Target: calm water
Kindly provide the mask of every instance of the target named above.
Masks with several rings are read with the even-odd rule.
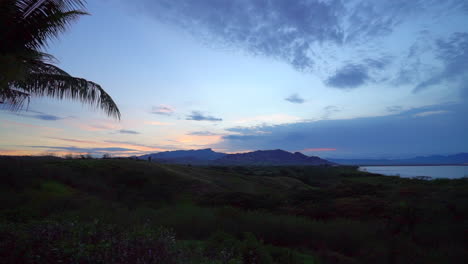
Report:
[[[375,173],[392,176],[398,175],[401,177],[410,178],[420,176],[428,176],[434,178],[461,178],[468,175],[468,166],[364,166],[359,168],[360,170]]]

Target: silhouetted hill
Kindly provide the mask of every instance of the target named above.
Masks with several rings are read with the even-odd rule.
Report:
[[[330,160],[339,164],[346,165],[438,165],[461,164],[468,164],[468,153],[461,153],[452,155],[445,156],[441,155],[423,156],[419,156],[414,158],[404,159],[330,159]]]
[[[161,152],[157,153],[144,155],[137,158],[147,160],[150,156],[153,161],[158,161],[164,163],[184,164],[188,163],[201,164],[209,163],[226,155],[226,154],[213,151],[212,149],[208,148],[209,149],[191,150],[181,150]]]
[[[219,164],[226,165],[316,165],[332,165],[333,163],[315,156],[310,157],[298,152],[293,153],[278,149],[276,150],[261,150],[252,152],[236,154],[229,154],[215,161]]]
[[[332,165],[333,163],[315,156],[310,157],[298,152],[293,153],[278,149],[276,150],[260,150],[246,153],[230,154],[215,152],[211,149],[203,149],[199,150],[182,150],[162,152],[159,153],[144,155],[137,158],[148,160],[149,156],[154,161],[163,163],[178,164],[209,165],[275,165],[281,166],[288,165]]]

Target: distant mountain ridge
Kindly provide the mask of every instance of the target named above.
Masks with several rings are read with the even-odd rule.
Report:
[[[136,158],[148,160],[151,156],[152,161],[164,163],[179,164],[208,165],[263,165],[267,166],[298,165],[308,165],[313,166],[330,165],[334,165],[334,163],[324,159],[314,156],[307,156],[299,152],[293,153],[278,149],[276,150],[261,150],[245,153],[231,154],[227,154],[213,151],[212,149],[202,149],[198,150],[185,150],[169,151],[144,155]]]
[[[222,157],[226,155],[225,153],[216,152],[209,148],[208,149],[190,150],[184,150],[168,151],[151,154],[144,155],[137,158],[147,160],[151,157],[152,160],[164,163],[184,164],[189,163],[200,164],[209,163]]]
[[[278,149],[276,150],[260,150],[252,152],[236,154],[230,154],[226,155],[218,160],[217,159],[217,163],[221,164],[232,165],[315,165],[313,166],[322,165],[332,165],[333,163],[329,161],[313,156],[307,156],[299,152],[293,153]]]
[[[335,162],[339,164],[346,165],[443,165],[468,164],[468,153],[459,153],[457,154],[444,156],[442,155],[420,156],[412,158],[404,159],[329,159],[330,161]]]

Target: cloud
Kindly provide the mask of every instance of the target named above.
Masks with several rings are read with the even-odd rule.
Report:
[[[187,116],[186,120],[203,121],[205,121],[218,122],[223,120],[221,118],[217,118],[215,117],[202,114],[200,111],[192,111],[192,113],[191,114]]]
[[[309,53],[311,44],[329,41],[336,43],[342,43],[344,35],[339,24],[340,12],[344,7],[340,1],[274,1],[263,0],[255,1],[242,0],[238,1],[216,1],[208,0],[192,1],[162,0],[158,1],[140,0],[145,4],[144,8],[150,15],[159,20],[176,24],[192,32],[195,36],[203,38],[209,43],[240,48],[256,55],[263,55],[285,60],[298,69],[306,69],[313,66],[313,58]]]
[[[357,88],[370,79],[384,82],[392,77],[392,72],[385,69],[392,60],[397,69],[409,64],[403,63],[405,59],[402,55],[416,43],[413,39],[408,40],[408,34],[415,36],[417,32],[427,31],[434,33],[431,38],[441,35],[436,26],[427,25],[441,25],[440,21],[458,23],[457,19],[463,16],[466,21],[467,7],[466,0],[456,0],[436,1],[416,0],[412,1],[402,0],[383,1],[365,0],[344,1],[340,0],[304,0],[298,1],[276,0],[238,0],[234,1],[226,0],[136,0],[132,4],[138,3],[148,15],[162,22],[174,24],[187,31],[210,46],[225,47],[230,50],[240,50],[256,56],[263,56],[283,61],[301,71],[313,72],[333,88]],[[402,80],[411,76],[402,74]],[[404,39],[397,43],[394,39]],[[443,27],[450,27],[450,23]]]
[[[298,122],[302,119],[298,117],[286,114],[271,114],[269,115],[263,115],[247,117],[239,119],[233,121],[233,123],[239,126],[246,126],[251,125],[249,126],[267,125],[265,124],[271,125],[278,124],[293,123]]]
[[[356,88],[366,83],[370,79],[367,68],[363,65],[355,65],[351,64],[343,67],[335,72],[335,74],[331,76],[326,80],[326,84],[329,86],[341,89],[351,89]]]
[[[64,117],[59,117],[54,115],[46,114],[40,114],[31,116],[30,117],[42,120],[49,121],[53,121],[62,120],[63,118]]]
[[[70,146],[29,146],[27,147],[34,148],[53,150],[56,150],[67,151],[75,153],[87,153],[96,154],[110,152],[132,152],[137,150],[132,149],[115,147],[97,148],[85,148]]]
[[[160,105],[152,108],[151,113],[153,114],[164,115],[168,116],[173,114],[175,110],[170,106],[164,105]]]
[[[71,143],[75,143],[94,146],[100,146],[101,148],[112,147],[117,147],[136,150],[136,151],[145,152],[164,151],[173,148],[165,146],[163,147],[158,146],[154,146],[126,141],[119,141],[111,140],[97,141],[77,139],[64,138],[58,137],[48,137],[48,138],[67,142]]]
[[[396,106],[388,106],[386,109],[387,111],[392,113],[399,112],[403,110],[403,107],[398,105],[394,105]]]
[[[92,144],[100,144],[100,142],[85,140],[81,140],[65,138],[57,137],[48,137],[48,138],[57,140],[69,142],[73,143],[77,143]]]
[[[301,104],[305,102],[305,99],[301,98],[298,94],[293,94],[288,97],[284,99],[292,103]]]
[[[279,148],[292,151],[302,149],[306,146],[331,146],[337,150],[326,152],[328,157],[380,157],[384,155],[421,155],[466,152],[468,145],[466,138],[466,131],[468,131],[468,120],[466,116],[467,107],[462,104],[438,105],[410,110],[386,116],[360,118],[340,120],[303,121],[298,123],[237,129],[240,133],[236,135],[225,136],[222,141],[213,147],[232,151],[248,149],[275,149]],[[431,112],[432,111],[450,111],[450,114],[435,114],[422,117],[414,118],[414,114]],[[255,134],[260,129],[268,133]]]
[[[222,134],[215,133],[208,131],[194,131],[196,132],[191,132],[186,135],[201,136],[218,136]]]
[[[302,152],[318,152],[333,151],[337,151],[337,149],[335,148],[307,148],[299,151]]]
[[[338,113],[342,111],[342,109],[338,107],[333,105],[330,105],[323,108],[324,114],[322,115],[322,119],[327,119],[329,118],[336,113]]]
[[[464,32],[458,32],[453,34],[447,39],[440,39],[436,40],[436,58],[442,62],[443,66],[439,71],[434,73],[427,79],[419,83],[413,90],[414,94],[427,89],[434,85],[438,85],[445,82],[457,82],[459,86],[465,86],[460,88],[467,89],[465,85],[468,80],[468,33]]]
[[[146,152],[165,151],[170,150],[176,148],[173,146],[156,146],[144,144],[141,144],[133,142],[125,141],[105,140],[104,143],[107,143],[113,145],[118,145],[122,147],[132,148],[141,152]]]
[[[27,111],[13,112],[8,111],[10,112],[10,113],[15,115],[24,117],[37,119],[47,121],[56,121],[64,119],[66,119],[66,117],[62,117],[50,114],[44,113],[39,111],[29,110],[25,110]],[[7,109],[6,109],[0,108],[0,110],[9,110]]]
[[[139,134],[141,133],[136,131],[130,130],[120,129],[122,130],[118,130],[118,133],[123,134],[131,134],[136,135],[134,134]]]
[[[451,111],[443,110],[440,110],[436,111],[427,111],[418,113],[413,115],[415,117],[423,117],[435,115],[441,114],[445,114],[450,112]]]

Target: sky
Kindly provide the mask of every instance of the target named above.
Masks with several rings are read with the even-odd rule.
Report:
[[[122,119],[118,120],[108,117],[101,111],[74,101],[32,97],[27,109],[17,112],[0,109],[0,155],[89,154],[99,156],[108,153],[114,156],[130,156],[169,150],[210,148],[227,153],[245,152],[261,149],[280,149],[331,158],[399,158],[421,155],[450,154],[468,151],[468,2],[464,0],[353,0],[303,0],[299,1],[281,0],[87,0],[87,10],[91,15],[83,17],[58,39],[51,41],[46,51],[57,58],[57,65],[71,74],[98,83],[109,93],[120,108]]]

